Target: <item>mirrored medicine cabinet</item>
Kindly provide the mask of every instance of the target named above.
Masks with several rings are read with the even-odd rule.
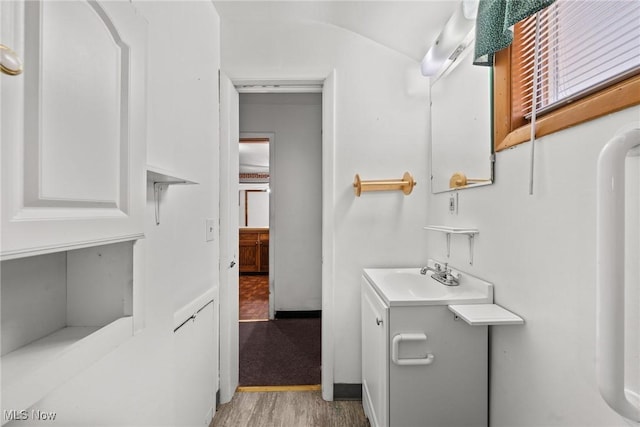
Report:
[[[492,184],[494,177],[492,111],[492,67],[473,66],[473,43],[471,43],[456,60],[431,83],[431,191],[435,193],[472,188]]]

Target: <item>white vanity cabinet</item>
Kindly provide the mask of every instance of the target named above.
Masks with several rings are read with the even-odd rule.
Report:
[[[377,292],[365,275],[362,282],[362,366],[363,404],[365,413],[373,427],[391,426],[396,427],[436,426],[441,427],[481,426],[487,425],[488,387],[488,326],[471,326],[455,317],[445,304],[432,304],[395,305]]]
[[[145,148],[146,22],[129,2],[121,1],[20,1],[0,3],[2,19],[1,40],[21,57],[24,64],[24,73],[14,76],[2,74],[0,78],[1,92],[2,222],[1,259],[6,260],[140,238],[143,234],[143,214],[146,193]]]

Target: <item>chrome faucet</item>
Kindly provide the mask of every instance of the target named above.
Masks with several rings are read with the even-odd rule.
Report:
[[[442,266],[438,263],[434,263],[434,267],[426,266],[421,268],[420,273],[420,274],[425,275],[426,275],[428,271],[432,271],[436,274],[441,274],[443,270],[442,271]]]
[[[434,272],[431,277],[441,283],[447,286],[455,286],[459,285],[460,274],[456,273],[453,273],[451,269],[448,267],[448,263],[444,263],[444,267],[439,264],[440,263],[435,263],[433,268],[428,266],[421,268],[420,273],[425,276],[429,270]]]

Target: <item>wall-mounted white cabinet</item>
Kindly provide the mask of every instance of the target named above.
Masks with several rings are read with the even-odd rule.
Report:
[[[2,22],[1,39],[24,59],[24,73],[17,76],[1,75],[2,211],[1,258],[5,260],[139,238],[143,235],[143,214],[145,202],[145,153],[146,22],[129,2],[59,1],[1,2]]]
[[[133,335],[134,289],[134,241],[4,261],[1,266],[1,330],[2,410],[24,410],[103,356]]]

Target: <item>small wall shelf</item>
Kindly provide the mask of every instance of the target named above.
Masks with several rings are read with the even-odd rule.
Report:
[[[449,305],[447,308],[470,325],[487,325],[491,326],[504,325],[515,325],[524,324],[524,319],[496,304],[464,304],[462,305]]]
[[[160,225],[160,207],[161,193],[170,185],[193,185],[198,183],[189,179],[181,177],[177,174],[155,166],[147,165],[147,180],[153,182],[154,190],[154,199],[155,209],[156,225]]]
[[[479,234],[479,230],[472,228],[460,228],[444,226],[437,226],[433,225],[431,226],[425,226],[424,228],[425,230],[436,231],[441,232],[446,234],[447,244],[447,257],[450,257],[450,238],[452,234],[457,235],[461,234],[463,235],[467,235],[469,240],[469,264],[473,266],[473,255],[474,235]]]

